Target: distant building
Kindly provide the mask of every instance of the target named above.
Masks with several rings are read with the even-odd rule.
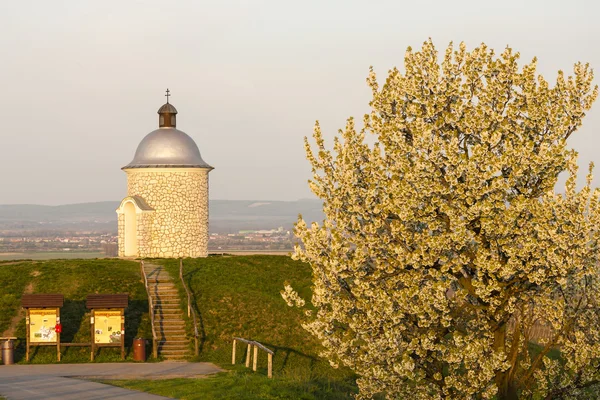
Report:
[[[128,193],[116,211],[118,215],[118,256],[123,257],[147,257],[152,258],[175,257],[206,257],[208,253],[208,173],[214,168],[202,160],[199,149],[192,138],[176,128],[176,108],[168,101],[169,93],[167,89],[167,103],[158,109],[159,119],[159,129],[151,132],[141,141],[131,162],[122,168],[127,175]]]

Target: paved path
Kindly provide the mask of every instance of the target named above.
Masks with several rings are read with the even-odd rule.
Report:
[[[147,399],[166,399],[166,397],[153,395],[74,378],[115,379],[150,379],[185,378],[194,378],[223,371],[213,364],[208,363],[164,362],[162,363],[147,363],[143,364],[131,363],[64,364],[22,365],[0,366],[0,395],[10,400],[51,399],[87,399],[91,400],[112,399],[138,400]]]

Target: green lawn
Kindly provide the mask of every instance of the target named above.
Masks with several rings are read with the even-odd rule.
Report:
[[[348,378],[348,370],[333,370],[327,362],[318,357],[319,344],[301,326],[302,315],[300,310],[287,306],[280,294],[286,280],[290,281],[305,299],[310,300],[310,268],[305,264],[297,262],[286,256],[255,255],[251,256],[217,257],[184,260],[184,277],[195,300],[194,306],[200,316],[202,339],[200,360],[213,362],[223,365],[231,364],[232,337],[240,337],[258,341],[275,351],[273,371],[275,376],[335,377]],[[178,276],[179,264],[177,260],[156,261],[166,266],[172,276]],[[267,368],[266,354],[260,352],[258,368]],[[238,363],[245,357],[245,346],[238,344]]]
[[[226,399],[252,400],[257,399],[326,399],[335,400],[350,399],[349,393],[354,392],[354,384],[332,380],[321,380],[315,379],[311,380],[287,378],[267,379],[264,375],[253,373],[247,370],[236,369],[235,371],[221,373],[211,377],[196,379],[177,379],[145,381],[100,381],[125,388],[187,400],[197,399],[201,400]]]

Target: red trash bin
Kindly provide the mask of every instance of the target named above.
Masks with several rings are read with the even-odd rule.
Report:
[[[142,338],[135,338],[133,342],[133,357],[134,361],[140,361],[144,362],[146,359],[146,339]]]

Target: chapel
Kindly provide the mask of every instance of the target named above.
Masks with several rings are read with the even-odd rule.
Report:
[[[159,128],[146,135],[139,144],[132,161],[121,169],[127,174],[127,194],[116,211],[118,216],[118,253],[120,257],[163,258],[202,257],[208,256],[209,186],[208,174],[214,168],[203,160],[198,147],[192,138],[176,127],[177,110],[169,101],[170,92],[167,88],[167,102],[158,109]]]

